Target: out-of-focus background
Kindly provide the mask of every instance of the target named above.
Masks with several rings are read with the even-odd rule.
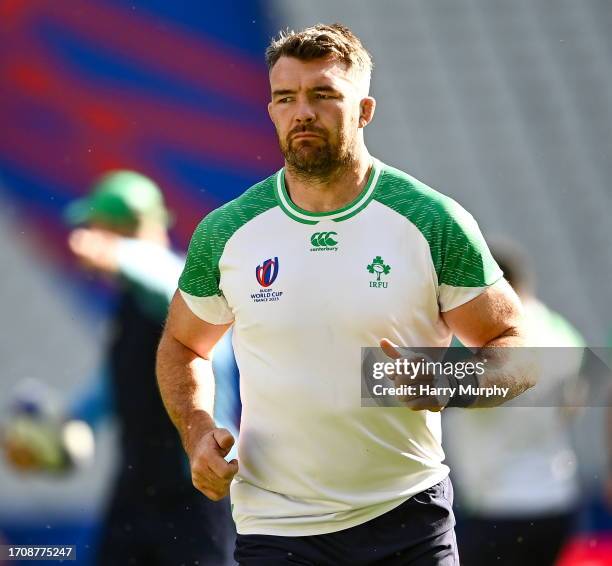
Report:
[[[62,211],[70,200],[85,193],[98,175],[111,169],[132,168],[158,181],[176,218],[171,234],[176,247],[184,250],[199,218],[282,165],[274,133],[267,115],[268,83],[262,54],[271,36],[281,28],[339,21],[353,28],[375,59],[372,91],[378,103],[375,119],[365,135],[371,153],[458,200],[476,217],[486,236],[508,236],[530,251],[538,279],[538,296],[569,319],[592,347],[607,345],[612,316],[609,282],[612,278],[612,224],[609,220],[612,188],[612,5],[606,0],[418,0],[381,2],[322,0],[303,2],[247,0],[224,3],[100,0],[58,3],[50,0],[5,0],[0,3],[0,259],[1,273],[0,404],[8,402],[16,383],[32,377],[71,392],[98,370],[112,296],[109,288],[78,271],[67,249]],[[0,536],[13,542],[80,543],[80,560],[86,564],[112,472],[114,432],[111,420],[98,433],[95,463],[67,479],[19,476],[0,464]],[[580,466],[587,492],[596,493],[601,481],[605,443],[601,412],[590,410],[581,417]]]

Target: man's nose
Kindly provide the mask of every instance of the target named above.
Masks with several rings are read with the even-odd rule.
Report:
[[[307,101],[299,102],[296,110],[295,119],[299,124],[305,124],[314,122],[316,118],[316,115],[311,106]]]

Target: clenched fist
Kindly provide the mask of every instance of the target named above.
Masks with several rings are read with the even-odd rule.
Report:
[[[193,485],[207,497],[213,501],[217,501],[228,495],[230,483],[238,471],[238,461],[234,459],[228,462],[224,459],[231,449],[235,441],[230,432],[225,429],[216,428],[208,432],[197,442],[189,455]]]

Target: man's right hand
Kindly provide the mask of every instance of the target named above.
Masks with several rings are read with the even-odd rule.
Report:
[[[213,501],[217,501],[228,495],[230,483],[238,471],[238,461],[234,459],[227,463],[225,456],[229,453],[235,441],[230,432],[225,429],[216,428],[208,432],[197,442],[189,455],[193,485],[207,497]]]

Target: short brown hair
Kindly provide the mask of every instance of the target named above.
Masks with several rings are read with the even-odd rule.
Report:
[[[338,23],[329,25],[321,24],[314,25],[298,32],[292,31],[281,31],[277,38],[273,38],[265,53],[266,61],[269,71],[282,56],[293,57],[305,61],[331,56],[345,63],[348,68],[363,72],[369,77],[373,67],[372,58],[359,39],[349,28]]]

